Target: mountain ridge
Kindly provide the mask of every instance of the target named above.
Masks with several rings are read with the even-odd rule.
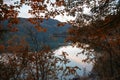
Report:
[[[10,35],[8,36],[12,36],[16,35],[20,37],[20,36],[23,37],[27,36],[26,39],[26,41],[32,46],[37,44],[33,44],[35,43],[31,41],[32,37],[36,38],[37,41],[41,44],[47,45],[51,47],[53,49],[59,47],[59,44],[63,44],[65,39],[67,35],[67,31],[70,27],[70,26],[69,24],[63,25],[65,26],[58,27],[58,23],[61,23],[57,20],[51,19],[46,20],[42,20],[44,21],[40,23],[40,27],[41,25],[42,27],[47,29],[47,31],[45,32],[38,32],[36,28],[34,27],[35,25],[29,22],[28,19],[24,18],[17,18],[19,19],[19,23],[16,25],[13,25],[13,27],[16,27],[17,25],[18,30],[17,32],[11,32],[7,33]],[[3,25],[6,27],[8,23],[8,20],[7,20],[3,22]]]

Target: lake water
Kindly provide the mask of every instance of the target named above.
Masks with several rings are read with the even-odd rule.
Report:
[[[82,69],[76,72],[81,76],[83,75],[84,69],[86,69],[86,73],[89,73],[91,70],[93,66],[92,63],[88,63],[81,61],[86,58],[86,56],[82,54],[79,54],[77,57],[77,53],[79,53],[83,50],[79,48],[78,49],[75,45],[74,47],[69,45],[67,46],[63,46],[59,48],[54,51],[55,55],[58,56],[62,54],[62,52],[67,52],[68,55],[67,58],[68,59],[71,61],[69,64],[66,65],[73,66],[77,66]]]

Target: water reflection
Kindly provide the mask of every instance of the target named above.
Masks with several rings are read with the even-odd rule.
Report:
[[[82,54],[79,54],[77,57],[77,53],[83,52],[82,51],[82,49],[78,48],[75,46],[74,47],[69,45],[68,46],[64,46],[59,48],[60,49],[55,50],[54,52],[56,56],[59,56],[63,53],[61,52],[66,52],[70,55],[67,56],[67,59],[70,59],[71,62],[68,64],[66,65],[73,66],[77,66],[82,69],[79,71],[77,71],[79,75],[81,75],[82,77],[84,70],[85,69],[86,69],[86,73],[89,73],[91,70],[93,66],[92,67],[92,63],[86,63],[81,61],[86,58],[86,56]]]

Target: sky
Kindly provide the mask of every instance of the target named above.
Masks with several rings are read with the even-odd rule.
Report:
[[[32,16],[29,12],[28,14],[28,10],[32,9],[31,8],[30,6],[24,5],[19,9],[20,13],[19,12],[18,17],[27,18],[33,17]],[[64,16],[62,15],[57,15],[54,19],[58,20],[62,22],[66,22],[71,20],[75,20],[75,17],[69,15],[68,17],[66,12],[65,14],[64,12]],[[18,2],[21,0],[4,0],[4,3],[11,5],[11,4],[14,5],[14,2],[18,1]],[[88,16],[90,12],[90,8],[87,8],[85,5],[84,8],[83,12],[84,14],[88,14]],[[48,10],[49,10],[54,7],[51,7],[48,3],[49,8],[48,6]],[[54,1],[56,0],[51,0],[52,3],[56,2]],[[61,7],[58,9],[62,9],[65,7]]]

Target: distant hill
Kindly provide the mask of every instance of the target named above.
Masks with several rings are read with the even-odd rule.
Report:
[[[59,27],[57,26],[59,22],[59,21],[53,19],[43,20],[43,22],[41,24],[42,27],[47,29],[47,31],[45,32],[37,32],[36,28],[33,27],[36,25],[31,24],[27,19],[23,18],[19,18],[20,21],[19,24],[13,26],[17,26],[19,30],[17,31],[19,32],[9,32],[6,37],[8,39],[13,36],[16,35],[20,36],[21,37],[26,37],[27,43],[28,41],[30,45],[33,49],[34,47],[35,49],[36,43],[35,44],[32,40],[32,38],[35,38],[41,47],[41,45],[47,45],[51,47],[52,49],[57,48],[62,44],[64,43],[65,37],[66,37],[68,28],[70,28],[70,25],[68,24],[64,25],[66,26]],[[3,22],[3,24],[5,27],[8,23],[8,20],[7,20]]]

